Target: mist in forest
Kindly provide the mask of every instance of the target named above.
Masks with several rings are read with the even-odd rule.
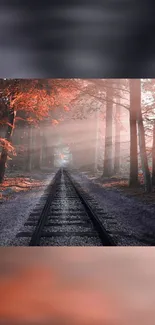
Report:
[[[59,153],[59,163],[63,165],[63,160],[61,157],[61,153],[63,156],[63,150],[68,147],[68,151],[72,156],[72,161],[70,167],[75,168],[85,168],[93,172],[96,152],[97,149],[99,167],[103,169],[105,135],[105,120],[102,118],[96,118],[96,113],[95,113],[82,120],[68,118],[66,121],[62,122],[55,126],[51,126],[49,122],[39,128],[33,128],[32,140],[30,145],[31,147],[30,155],[32,156],[39,151],[42,151],[43,159],[41,165],[42,168],[51,168],[56,167],[57,163],[53,156],[57,149]],[[18,164],[22,169],[25,166],[20,166],[20,158],[28,146],[29,138],[28,127],[19,127],[15,129],[12,140],[16,147],[17,152],[17,156],[12,157],[12,160],[9,164],[17,168]],[[122,116],[122,126],[120,126],[121,157],[120,157],[122,166],[125,166],[129,160],[129,150],[130,146],[128,113]],[[112,160],[116,154],[114,150],[115,134],[115,121],[113,121],[113,153]],[[41,136],[39,141],[38,137],[38,131]],[[5,134],[4,130],[1,135]]]
[[[154,101],[154,86],[153,79],[33,79],[5,79],[1,79],[2,95],[2,121],[0,127],[0,141],[2,141],[1,149],[6,144],[9,146],[13,144],[14,148],[8,147],[7,152],[2,149],[1,170],[1,178],[4,178],[6,164],[8,156],[8,166],[18,169],[19,164],[24,170],[31,171],[34,169],[49,168],[64,166],[80,169],[84,171],[96,171],[103,172],[105,177],[109,177],[120,174],[129,179],[129,173],[134,183],[135,175],[138,183],[138,172],[141,171],[150,178],[151,166],[150,164],[154,164],[154,155],[151,157],[151,151],[154,147],[153,124],[154,109],[152,104]],[[8,101],[7,92],[11,90],[15,97],[13,101],[13,108],[9,108],[9,103],[6,105],[5,101]],[[15,149],[16,154],[11,155]]]

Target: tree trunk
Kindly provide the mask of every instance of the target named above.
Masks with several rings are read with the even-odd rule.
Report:
[[[120,172],[120,116],[121,110],[119,104],[119,102],[116,106],[116,111],[115,128],[115,148],[114,165],[114,173],[117,174]]]
[[[142,118],[139,118],[138,121],[139,140],[139,146],[140,150],[141,162],[143,173],[144,178],[145,190],[147,192],[151,192],[152,188],[151,178],[149,169],[148,165],[148,161],[146,152],[145,139],[144,127]]]
[[[54,148],[52,145],[51,150],[51,154],[50,161],[51,159],[50,167],[52,167],[53,169],[54,165]]]
[[[136,187],[139,185],[138,176],[138,160],[137,141],[137,122],[136,124],[137,116],[137,108],[136,106],[137,104],[135,100],[135,79],[130,79],[130,173],[129,186],[132,187]]]
[[[152,185],[155,186],[155,119],[153,122],[153,139],[152,154]]]
[[[40,128],[36,128],[38,129],[35,129],[33,140],[33,144],[34,160],[34,168],[38,170],[40,170],[40,155],[41,145],[41,141]]]
[[[112,118],[113,106],[112,102],[109,102],[110,98],[112,101],[113,95],[113,93],[112,82],[108,80],[107,83],[108,83],[107,87],[106,96],[108,101],[106,103],[106,119],[105,138],[105,142],[104,161],[104,165],[103,176],[109,177],[112,176],[113,172],[112,159]]]
[[[46,135],[44,138],[44,152],[43,154],[44,164],[47,168],[48,166],[48,149]]]
[[[96,121],[95,119],[96,124],[96,128],[95,141],[95,161],[94,172],[97,173],[98,171],[98,159],[99,143],[99,110],[97,110],[96,113]]]
[[[15,112],[14,108],[9,108],[8,111],[8,124],[5,138],[7,141],[11,141],[13,132],[15,119],[16,114],[16,110]],[[4,146],[1,153],[0,164],[0,183],[2,183],[4,179],[6,167],[7,159],[8,155],[8,151],[6,147]]]
[[[40,164],[40,169],[42,167],[43,161],[43,133],[40,129],[40,158],[39,156]]]
[[[141,83],[140,79],[135,79],[135,90],[136,94],[135,98],[137,107],[137,120],[138,124],[139,142],[139,146],[141,159],[141,163],[143,172],[145,188],[146,193],[147,192],[151,192],[152,188],[151,178],[149,169],[148,165],[148,161],[146,152],[145,135],[144,127],[143,122],[141,107]]]
[[[29,128],[28,137],[28,147],[27,158],[26,171],[27,171],[31,172],[32,168],[32,127],[30,124]]]

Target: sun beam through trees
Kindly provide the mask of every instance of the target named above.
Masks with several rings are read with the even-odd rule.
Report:
[[[32,169],[31,158],[30,160],[32,141],[37,147],[42,138],[42,127],[46,122],[52,128],[57,127],[70,121],[70,127],[76,121],[85,121],[83,126],[86,133],[90,117],[95,125],[97,119],[102,123],[100,132],[103,133],[101,147],[98,145],[99,141],[98,133],[93,135],[94,146],[98,148],[94,153],[94,162],[96,154],[102,161],[101,166],[93,167],[102,170],[103,177],[111,177],[115,174],[119,174],[121,169],[122,151],[122,140],[121,135],[124,131],[128,136],[129,160],[129,184],[132,188],[139,185],[139,176],[142,174],[146,191],[150,192],[155,181],[155,139],[154,135],[155,125],[155,83],[154,79],[50,79],[0,79],[0,144],[1,148],[0,169],[0,182],[3,182],[8,161],[17,155],[17,144],[13,140],[14,131],[21,128],[26,132],[29,139],[28,143],[24,145],[21,140],[21,146],[27,153],[27,168]],[[69,143],[70,147],[74,147],[78,146],[78,138],[81,134],[80,130],[76,138],[70,136]],[[42,142],[37,158],[39,162],[43,153],[42,147],[46,146]],[[95,115],[98,110],[101,115]]]

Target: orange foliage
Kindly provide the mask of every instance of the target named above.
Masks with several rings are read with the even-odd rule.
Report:
[[[16,155],[15,149],[11,143],[5,139],[4,138],[0,138],[0,146],[4,148],[8,151],[12,153],[14,155]]]
[[[64,110],[66,111],[70,111],[70,109],[66,106],[64,106]]]
[[[43,185],[40,181],[24,177],[15,177],[13,178],[7,178],[4,180],[2,185],[0,185],[0,191],[2,191],[1,195],[2,194],[3,196],[3,191],[7,188],[11,188],[13,192],[12,191],[10,195],[14,194],[12,193],[14,192],[27,191],[32,189],[33,188],[39,188]]]
[[[59,124],[58,120],[54,119],[52,119],[52,124],[55,125]]]
[[[43,90],[38,90],[35,89],[31,90],[27,93],[22,93],[17,95],[17,96],[13,101],[12,105],[14,106],[15,110],[20,111],[25,111],[28,116],[30,113],[29,121],[33,121],[35,119],[39,120],[43,120],[44,118],[48,117],[49,113],[49,106],[54,104],[53,98],[51,96],[47,95],[45,91]]]
[[[69,111],[70,109],[68,106],[76,97],[80,92],[77,88],[76,81],[75,81],[72,79],[53,79],[49,80],[49,82],[51,85],[53,89],[54,103],[55,107],[59,106],[63,107],[65,111]]]
[[[75,98],[78,92],[79,92],[75,86],[75,81],[71,79],[57,79],[35,80],[18,80],[14,79],[7,83],[3,90],[2,97],[9,98],[9,107],[14,109],[17,113],[24,111],[26,115],[28,122],[40,121],[44,119],[49,117],[51,112],[53,108],[59,107],[63,107],[66,112],[70,110],[68,106],[71,101]],[[16,121],[21,118],[17,116]]]
[[[52,109],[58,107],[63,107],[66,112],[70,110],[68,106],[70,102],[74,99],[77,94],[77,90],[72,79],[57,79],[35,80],[25,80],[13,79],[7,81],[1,92],[1,99],[8,99],[9,104],[4,103],[6,108],[8,104],[8,110],[13,108],[17,115],[15,118],[15,122],[17,121],[26,119],[27,123],[37,123],[47,118],[52,120],[52,125],[55,126],[59,124],[63,120],[63,116],[58,119],[52,119],[52,116]],[[0,146],[5,146],[8,151],[15,153],[13,146],[7,141],[1,138]],[[0,124],[8,125],[12,127],[9,123],[6,116],[5,118],[1,119]],[[20,117],[20,112],[24,112],[25,118]],[[14,128],[16,123],[15,123],[13,127]]]

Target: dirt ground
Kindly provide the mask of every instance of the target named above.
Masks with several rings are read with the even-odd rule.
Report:
[[[28,172],[24,171],[20,172],[16,171],[11,171],[11,173],[8,169],[5,176],[4,181],[0,186],[0,203],[1,203],[13,197],[16,193],[27,192],[34,189],[41,189],[45,184],[45,178],[52,173],[52,170],[45,170]]]

